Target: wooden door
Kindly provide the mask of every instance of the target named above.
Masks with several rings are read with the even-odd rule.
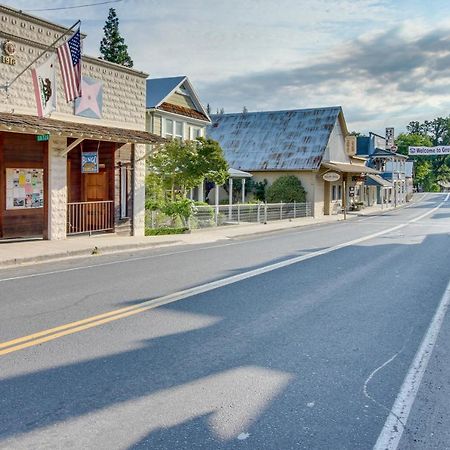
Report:
[[[102,171],[96,174],[83,174],[83,200],[86,202],[100,202],[109,200],[109,193],[108,174],[106,171]],[[88,203],[85,207],[84,212],[85,216],[84,221],[87,227],[86,231],[97,231],[111,228],[112,210],[110,203]]]
[[[102,201],[109,200],[109,190],[107,172],[103,171],[96,174],[84,174],[84,182],[83,197],[85,202]]]

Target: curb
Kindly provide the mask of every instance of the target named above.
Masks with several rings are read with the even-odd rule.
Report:
[[[199,243],[192,243],[181,240],[172,240],[174,241],[113,244],[103,246],[97,245],[93,242],[91,247],[87,248],[70,250],[52,254],[46,254],[32,257],[14,258],[0,262],[0,269],[7,269],[39,263],[60,261],[68,259],[95,256],[99,256],[133,250],[146,250],[146,249],[167,247],[177,245],[194,245]],[[237,235],[230,235],[227,231],[239,229],[239,225],[224,228],[221,235],[212,236],[205,239],[205,243],[209,243],[229,239],[237,239],[242,237],[255,236],[307,227],[314,227],[345,222],[343,217],[336,220],[313,222],[307,224],[301,223],[292,223],[291,226],[278,226],[271,229],[261,230],[252,230],[250,226]],[[361,217],[371,217],[381,215],[385,212],[396,210],[407,207],[416,202],[412,201],[407,204],[398,207],[372,213],[368,214],[351,214],[347,215],[347,221]],[[200,232],[192,234],[200,234]]]
[[[38,256],[19,258],[14,258],[0,262],[0,270],[39,263],[61,261],[67,259],[95,256],[100,256],[109,254],[118,253],[129,250],[143,250],[151,248],[157,248],[180,244],[182,244],[182,241],[170,241],[172,242],[167,242],[131,244],[96,246],[89,248],[85,248],[77,250],[68,250],[68,251],[51,254],[46,254]]]

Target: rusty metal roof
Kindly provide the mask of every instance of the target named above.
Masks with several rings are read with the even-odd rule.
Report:
[[[330,137],[331,132],[342,111],[341,107],[321,108],[266,112],[253,112],[217,115],[212,116],[212,125],[207,128],[207,136],[218,141],[223,149],[226,158],[230,166],[236,168],[248,171],[263,170],[314,170],[319,168]]]

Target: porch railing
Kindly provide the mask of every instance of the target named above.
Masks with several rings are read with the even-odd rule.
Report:
[[[77,202],[73,203],[68,203],[67,214],[67,235],[86,233],[105,231],[113,230],[114,226],[114,201]]]
[[[310,217],[313,215],[312,204],[308,203],[269,203],[246,204],[196,206],[193,214],[188,223],[189,228],[194,229],[212,227],[231,224],[250,223],[263,223],[278,220],[294,219],[306,217]],[[146,227],[150,228],[171,227],[180,227],[186,225],[177,220],[175,224],[173,218],[166,215],[161,211],[157,210],[153,211],[148,210],[146,216]]]

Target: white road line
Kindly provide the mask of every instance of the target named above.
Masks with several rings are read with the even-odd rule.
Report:
[[[374,447],[374,450],[396,450],[399,444],[406,424],[425,372],[444,319],[450,304],[450,280],[427,331],[410,367],[389,415]]]
[[[139,309],[146,307],[150,309],[172,303],[222,287],[285,267],[322,255],[381,236],[408,226],[412,221],[378,232],[321,250],[313,252],[276,263],[265,266],[239,274],[228,277],[183,290],[154,299],[142,302],[135,305],[128,310]],[[441,206],[439,206],[412,220],[417,221],[431,214]]]
[[[141,257],[130,258],[121,260],[75,267],[25,275],[11,277],[0,279],[0,283],[22,279],[33,278],[51,275],[107,266],[124,263],[149,259],[186,253],[190,252],[237,245],[243,245],[246,241],[244,242],[234,242],[218,245],[214,245],[198,248],[164,253],[156,255],[148,255]],[[448,194],[445,200],[432,209],[414,219],[408,221],[402,224],[362,238],[325,249],[325,253],[373,238],[404,227],[421,219],[433,213],[443,205],[445,201],[449,198],[450,194]],[[303,255],[310,257],[319,256],[323,251]],[[258,239],[258,243],[262,240],[273,239],[275,236],[267,236],[269,237]],[[304,230],[304,232],[316,231],[315,229]],[[329,228],[336,226],[332,224]]]

